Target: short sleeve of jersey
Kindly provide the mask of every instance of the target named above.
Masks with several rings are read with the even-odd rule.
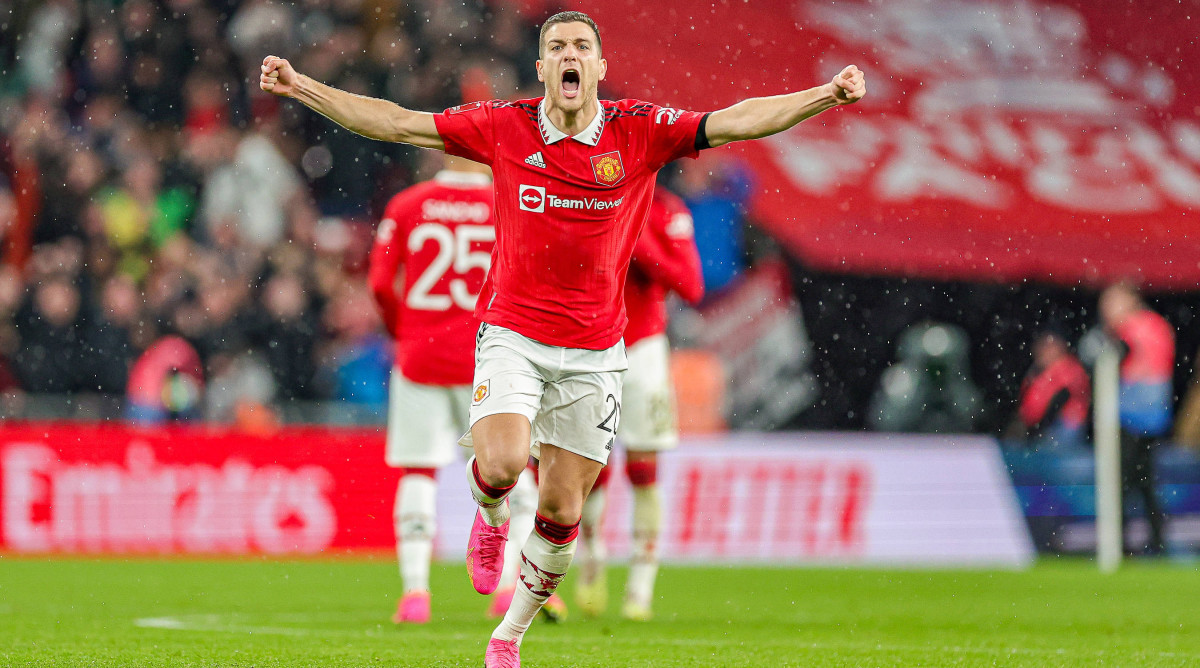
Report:
[[[437,130],[445,145],[446,153],[489,165],[493,164],[495,156],[494,123],[495,100],[486,102],[473,102],[448,109],[440,114],[435,114],[434,119]]]
[[[697,135],[701,123],[707,114],[702,112],[687,111],[654,105],[650,108],[649,121],[648,161],[653,169],[658,169],[670,162],[683,157],[690,157],[694,158],[698,156]]]

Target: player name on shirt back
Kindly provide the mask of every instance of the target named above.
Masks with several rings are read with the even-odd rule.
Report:
[[[481,202],[470,202],[435,200],[430,199],[422,203],[422,215],[427,220],[438,220],[454,222],[469,222],[484,223],[489,222],[491,215],[491,208],[488,204]]]

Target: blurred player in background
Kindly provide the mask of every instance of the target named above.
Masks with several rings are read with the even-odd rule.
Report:
[[[1082,362],[1072,353],[1064,334],[1054,329],[1045,329],[1036,336],[1033,343],[1033,363],[1021,387],[1017,412],[1009,429],[1009,434],[1022,440],[1031,446],[1042,450],[1083,447],[1086,442],[1087,420],[1091,401],[1090,380]]]
[[[457,439],[465,430],[471,398],[474,338],[480,323],[474,315],[475,302],[488,270],[495,238],[491,171],[486,165],[447,155],[442,169],[429,181],[417,184],[393,197],[386,207],[370,257],[368,280],[385,325],[395,341],[395,363],[390,380],[386,463],[401,470],[393,513],[403,591],[393,623],[427,623],[431,617],[429,576],[436,522],[436,470],[456,460]],[[511,600],[519,565],[519,548],[508,549],[500,585],[489,614],[502,617]],[[531,531],[537,491],[528,475],[512,496],[513,523]]]
[[[522,549],[521,583],[503,620],[492,634],[485,652],[486,668],[514,668],[520,665],[520,644],[533,619],[563,579],[573,558],[584,500],[608,459],[620,419],[621,385],[628,358],[621,338],[626,324],[622,290],[634,245],[648,214],[656,173],[664,164],[709,148],[779,133],[823,111],[860,100],[866,93],[864,74],[851,64],[827,84],[788,94],[748,99],[713,113],[685,111],[634,100],[600,101],[596,91],[607,70],[597,24],[581,12],[562,12],[547,19],[541,29],[536,70],[546,89],[544,98],[466,104],[435,115],[335,89],[296,72],[285,59],[267,55],[261,67],[260,88],[298,100],[346,128],[368,137],[437,149],[492,166],[496,178],[497,240],[494,265],[482,290],[476,312],[483,322],[476,343],[476,365],[469,431],[462,441],[475,451],[466,474],[479,509],[467,549],[468,573],[476,590],[488,594],[497,587],[510,526],[509,498],[532,453],[541,463],[536,527]]]
[[[633,546],[622,616],[637,621],[651,618],[654,587],[658,566],[658,540],[662,515],[657,486],[657,453],[678,446],[678,429],[670,371],[670,347],[666,336],[668,292],[674,292],[691,304],[698,304],[704,293],[702,268],[694,237],[692,217],[681,199],[660,186],[655,191],[646,225],[635,247],[623,294],[629,321],[624,334],[630,364],[623,381],[622,418],[618,436],[626,451],[626,472],[633,487]],[[583,506],[580,530],[583,539],[578,557],[580,580],[576,588],[577,604],[587,615],[599,615],[607,605],[606,560],[607,553],[602,530],[609,467],[604,468]]]
[[[1120,344],[1124,352],[1119,369],[1119,412],[1123,493],[1137,492],[1141,496],[1149,527],[1149,540],[1144,550],[1147,554],[1160,555],[1165,549],[1166,516],[1157,495],[1154,453],[1161,440],[1170,433],[1173,423],[1173,383],[1175,356],[1175,334],[1167,320],[1149,308],[1131,285],[1119,282],[1105,289],[1099,299],[1100,315],[1106,329]]]

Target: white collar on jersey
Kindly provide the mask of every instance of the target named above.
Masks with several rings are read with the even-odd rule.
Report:
[[[486,174],[474,172],[464,172],[448,170],[441,170],[434,175],[434,180],[444,185],[452,187],[475,187],[491,185],[492,181],[491,177]]]
[[[596,146],[601,136],[604,126],[604,107],[598,103],[598,110],[594,118],[584,130],[572,137],[575,140],[587,145]],[[538,116],[539,128],[546,145],[553,144],[570,136],[557,128],[545,114],[545,97],[538,107]]]

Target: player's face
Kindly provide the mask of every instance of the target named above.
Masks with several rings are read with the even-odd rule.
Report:
[[[545,82],[547,105],[568,112],[578,112],[589,102],[597,99],[598,81],[604,78],[607,65],[605,59],[601,58],[595,34],[587,24],[579,22],[553,24],[547,29],[541,49],[543,57],[536,62],[539,81]]]

